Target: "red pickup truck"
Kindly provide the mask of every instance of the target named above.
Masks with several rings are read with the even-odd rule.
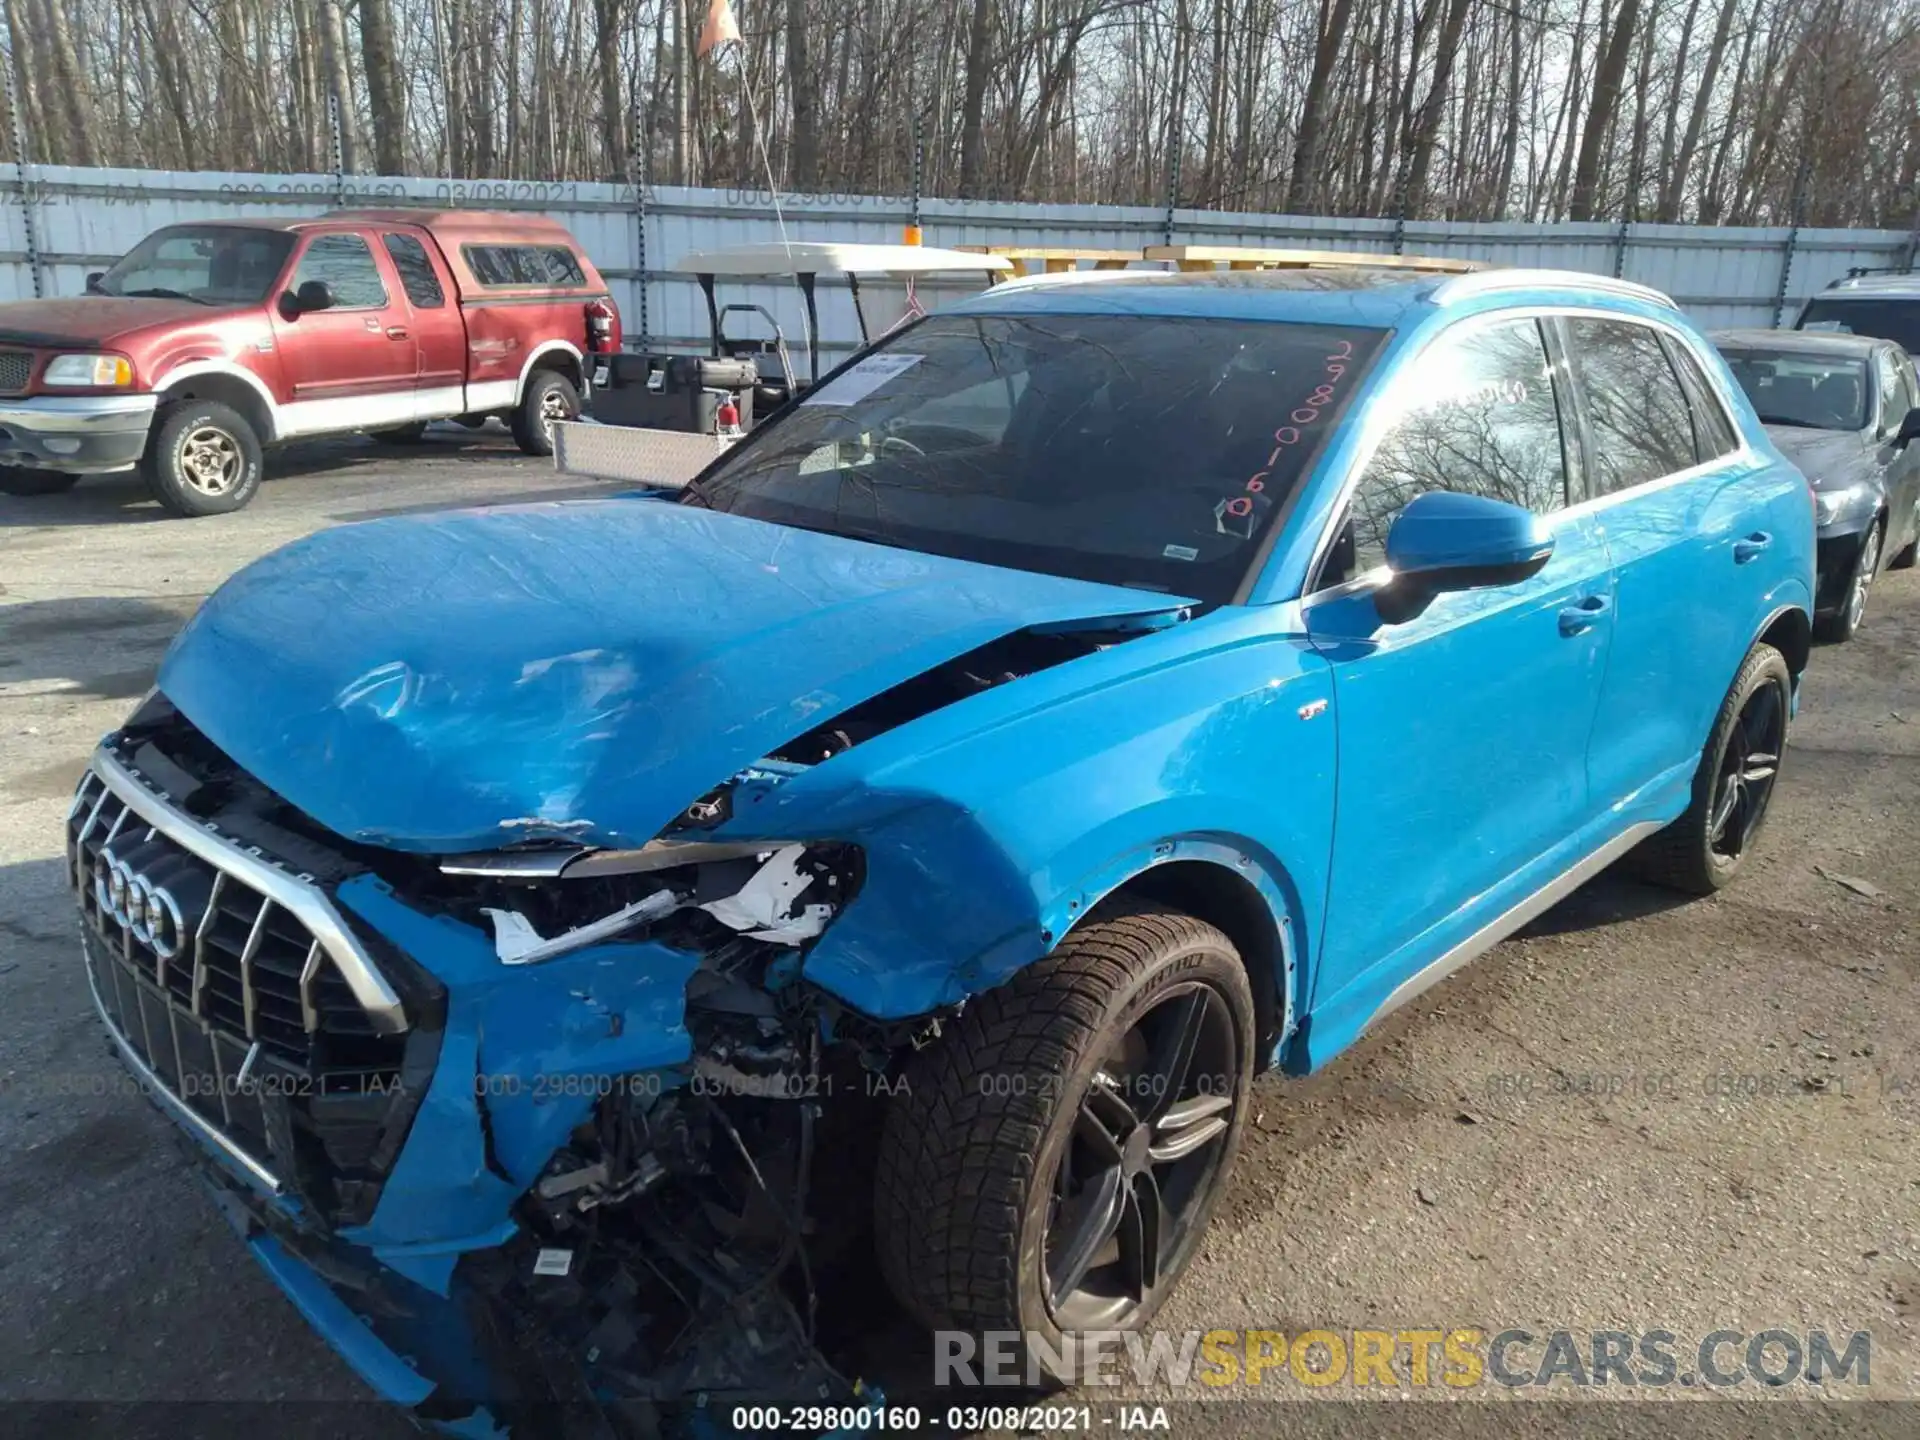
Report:
[[[109,270],[90,277],[86,297],[0,304],[0,491],[41,494],[66,488],[84,474],[141,469],[156,499],[178,515],[231,512],[250,501],[260,482],[262,446],[299,437],[361,431],[399,443],[417,439],[429,420],[505,418],[523,451],[551,453],[551,424],[579,413],[590,381],[590,355],[619,350],[620,318],[601,275],[562,226],[540,218],[488,213],[368,210],[286,221],[237,221],[169,226],[151,234]]]

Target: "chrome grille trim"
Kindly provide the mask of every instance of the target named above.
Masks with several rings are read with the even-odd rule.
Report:
[[[262,901],[239,961],[245,1034],[250,1041],[257,1041],[257,1000],[253,977],[253,969],[268,920],[274,908],[273,901],[268,897]]]
[[[314,999],[314,988],[320,973],[325,952],[316,940],[310,947],[298,981],[303,1022],[308,1031],[317,1030],[319,1022],[318,1011]]]
[[[128,813],[136,813],[156,831],[219,871],[228,873],[298,919],[326,950],[377,1033],[396,1034],[408,1029],[400,999],[322,892],[316,887],[175,810],[104,745],[95,751],[89,768],[126,806],[115,829]],[[195,1000],[197,1005],[205,972],[203,945],[206,926],[203,922],[196,940]]]
[[[98,1013],[122,1060],[169,1115],[229,1159],[257,1184],[271,1195],[282,1195],[284,1187],[277,1175],[232,1142],[229,1138],[176,1095],[148,1065],[114,1022],[100,996],[91,964],[85,964],[90,990]],[[220,1086],[223,1108],[226,1100],[226,1085]]]

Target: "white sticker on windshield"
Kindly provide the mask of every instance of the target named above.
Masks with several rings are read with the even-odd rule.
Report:
[[[923,355],[894,352],[887,352],[865,357],[802,400],[802,405],[847,405],[864,398],[923,359]]]

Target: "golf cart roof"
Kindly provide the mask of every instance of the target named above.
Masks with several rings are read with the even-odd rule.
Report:
[[[900,244],[888,244],[799,241],[791,242],[760,242],[691,253],[683,257],[675,269],[697,275],[760,277],[828,273],[908,275],[948,271],[997,272],[1013,270],[1013,263],[1004,256]]]

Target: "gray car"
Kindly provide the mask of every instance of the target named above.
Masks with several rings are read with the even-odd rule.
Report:
[[[1721,330],[1712,336],[1776,444],[1805,474],[1815,490],[1818,545],[1817,627],[1826,639],[1849,640],[1861,624],[1872,582],[1882,569],[1913,566],[1920,541],[1920,447],[1909,443],[1920,434],[1920,385],[1907,352],[1891,341],[1823,330]]]

